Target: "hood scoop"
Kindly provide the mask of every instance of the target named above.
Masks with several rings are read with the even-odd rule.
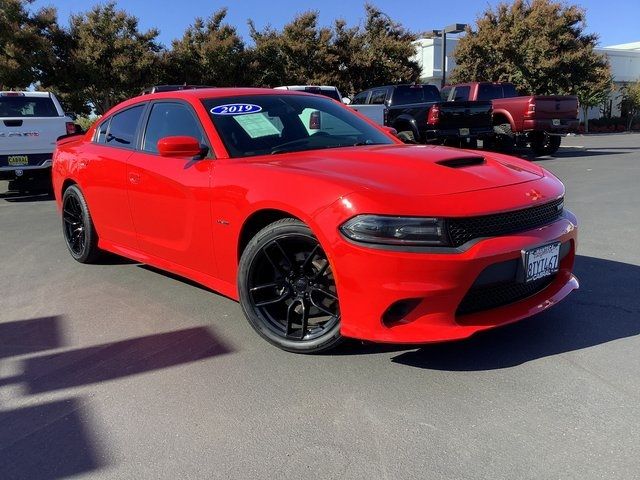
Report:
[[[486,163],[484,157],[478,156],[471,156],[467,157],[460,157],[443,160],[436,162],[437,164],[451,168],[461,168],[473,166],[481,165]]]

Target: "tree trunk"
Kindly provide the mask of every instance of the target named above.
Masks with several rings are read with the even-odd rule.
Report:
[[[588,114],[589,106],[583,106],[584,124],[585,128],[584,133],[589,133],[589,126],[588,121],[589,123]]]

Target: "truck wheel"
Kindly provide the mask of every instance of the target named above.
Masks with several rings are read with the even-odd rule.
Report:
[[[561,137],[556,135],[553,136],[544,134],[542,131],[540,134],[536,134],[532,139],[530,143],[531,148],[536,156],[552,155],[557,152],[560,146],[561,142]]]
[[[494,126],[495,138],[493,145],[494,149],[500,151],[509,151],[513,149],[515,145],[515,136],[513,132],[509,123],[499,124]]]

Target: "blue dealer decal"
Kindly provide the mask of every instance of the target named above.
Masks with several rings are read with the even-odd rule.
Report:
[[[236,104],[227,104],[218,106],[211,109],[210,112],[215,115],[240,115],[245,114],[256,113],[262,111],[262,107],[258,105],[252,104],[243,104],[240,103]]]

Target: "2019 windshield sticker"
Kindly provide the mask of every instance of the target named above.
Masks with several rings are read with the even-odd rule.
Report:
[[[214,115],[240,115],[256,113],[262,111],[262,107],[254,104],[249,104],[236,103],[232,104],[227,104],[214,107],[209,112]]]

